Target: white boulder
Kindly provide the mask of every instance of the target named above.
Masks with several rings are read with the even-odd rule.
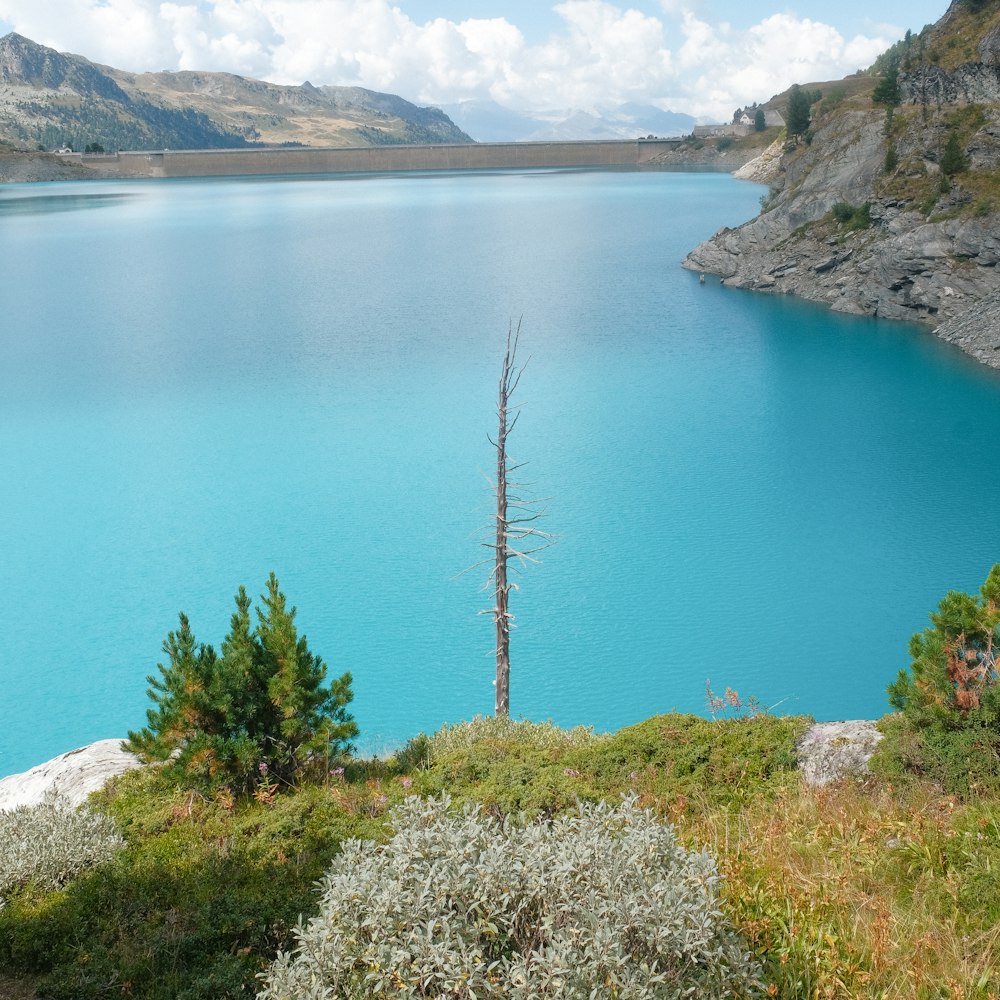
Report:
[[[74,806],[82,804],[89,794],[101,788],[111,778],[140,765],[138,758],[122,749],[122,739],[105,739],[66,753],[24,772],[0,779],[0,811],[8,811],[22,805],[40,804],[47,794],[53,793]]]

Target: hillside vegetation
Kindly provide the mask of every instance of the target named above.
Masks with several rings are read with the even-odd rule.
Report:
[[[296,920],[316,914],[321,902],[314,885],[350,837],[386,842],[392,808],[409,796],[450,796],[454,808],[477,803],[490,816],[556,817],[581,802],[616,801],[625,793],[675,828],[681,845],[709,849],[720,869],[720,910],[761,964],[763,995],[791,998],[993,998],[1000,995],[1000,901],[994,877],[1000,861],[1000,799],[994,794],[960,798],[923,779],[891,784],[849,781],[827,789],[806,789],[795,769],[795,741],[809,721],[801,718],[707,719],[667,714],[606,736],[527,723],[481,720],[415,741],[391,760],[346,762],[321,782],[241,800],[182,787],[153,769],[130,773],[96,803],[115,820],[129,844],[109,862],[58,890],[29,884],[0,909],[0,964],[53,999],[123,996],[217,1000],[251,994],[276,953],[293,947]]]

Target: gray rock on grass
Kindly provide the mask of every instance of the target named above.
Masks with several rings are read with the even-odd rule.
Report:
[[[802,737],[797,744],[799,768],[807,785],[814,787],[821,787],[846,777],[861,776],[869,773],[868,764],[883,734],[879,732],[874,721],[858,720],[814,724]]]

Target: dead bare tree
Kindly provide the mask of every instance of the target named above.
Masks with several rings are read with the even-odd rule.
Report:
[[[511,560],[517,560],[523,565],[529,562],[539,562],[533,555],[552,544],[552,536],[536,527],[536,522],[546,513],[537,507],[538,501],[528,501],[513,492],[521,489],[521,485],[512,481],[510,476],[525,463],[512,463],[507,453],[507,440],[519,417],[519,409],[510,402],[526,366],[517,363],[516,355],[521,326],[520,320],[516,329],[509,327],[500,378],[497,409],[498,429],[496,440],[489,439],[496,450],[497,466],[495,490],[496,500],[495,540],[482,543],[492,551],[493,568],[487,582],[495,597],[495,606],[487,612],[493,614],[496,631],[496,715],[509,716],[510,634],[514,617],[509,610],[509,591],[519,589],[510,579],[508,570]]]

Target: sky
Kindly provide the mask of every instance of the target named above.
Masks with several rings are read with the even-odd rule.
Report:
[[[415,0],[141,0],[0,0],[0,35],[14,30],[40,43],[122,69],[226,71],[285,84],[354,85],[394,93],[422,105],[446,105],[468,100],[492,100],[512,110],[535,113],[561,109],[590,111],[632,101],[707,118],[728,119],[735,107],[766,100],[791,84],[836,79],[867,66],[908,28],[916,30],[942,16],[949,0],[672,0]]]

